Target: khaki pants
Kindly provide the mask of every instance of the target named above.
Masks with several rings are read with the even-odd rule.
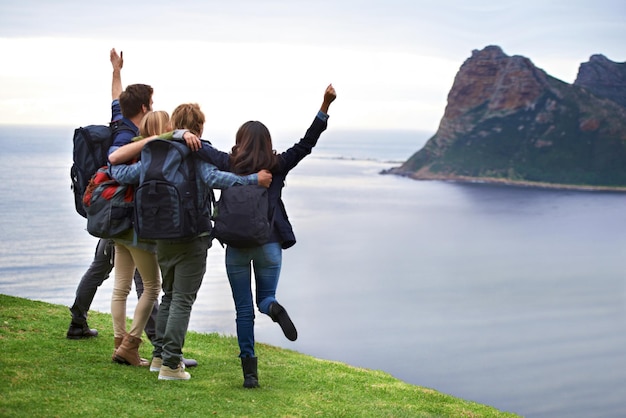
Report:
[[[161,285],[160,272],[156,255],[148,251],[116,242],[115,247],[115,278],[111,304],[111,312],[113,319],[114,337],[123,337],[126,332],[126,322],[127,318],[126,309],[127,298],[132,286],[135,268],[140,272],[144,286],[144,290],[136,306],[131,327],[129,332],[133,337],[141,338],[142,334],[159,294]]]

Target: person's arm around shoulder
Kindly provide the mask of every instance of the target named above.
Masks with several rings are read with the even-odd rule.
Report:
[[[121,184],[137,185],[139,183],[142,165],[141,161],[128,165],[124,164],[116,165],[109,165],[109,173],[111,177]]]
[[[272,180],[272,174],[269,170],[263,169],[257,173],[257,177],[258,185],[263,187],[265,188],[269,188],[271,184]]]
[[[173,131],[172,138],[176,140],[183,140],[192,151],[197,151],[202,147],[202,143],[201,139],[194,134],[188,130],[184,129],[178,129]]]
[[[199,158],[206,162],[215,166],[220,170],[225,171],[229,171],[229,154],[214,148],[209,142],[200,140],[195,134],[187,130],[175,130],[173,134],[173,139],[184,140],[192,151],[196,151]]]
[[[199,171],[199,176],[206,186],[213,188],[222,189],[238,185],[258,185],[267,188],[270,186],[272,179],[272,173],[267,170],[262,170],[257,173],[242,176],[226,171],[219,170],[216,166],[200,159],[197,167]]]
[[[111,165],[116,165],[123,164],[127,163],[140,156],[142,150],[144,145],[149,141],[153,139],[157,138],[157,136],[150,136],[152,137],[143,138],[129,143],[120,147],[119,147],[109,154],[108,158]]]

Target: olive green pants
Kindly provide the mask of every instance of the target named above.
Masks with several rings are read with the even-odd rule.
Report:
[[[206,236],[184,241],[175,241],[157,240],[157,254],[162,276],[162,287],[164,292],[157,317],[156,332],[153,356],[162,358],[164,364],[171,368],[177,368],[182,359],[182,351],[192,308],[206,271],[206,263],[207,251],[211,244],[211,240]]]

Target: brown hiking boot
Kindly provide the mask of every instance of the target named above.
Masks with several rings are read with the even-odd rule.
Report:
[[[114,351],[112,355],[112,361],[116,362],[115,357],[115,352],[120,346],[123,340],[123,337],[114,337]]]
[[[127,333],[120,346],[116,350],[114,354],[114,360],[119,363],[128,365],[146,367],[150,365],[150,364],[147,360],[140,357],[138,350],[142,340]]]

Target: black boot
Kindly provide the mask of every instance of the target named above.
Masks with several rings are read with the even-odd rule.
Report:
[[[67,339],[80,339],[94,337],[98,336],[98,331],[95,329],[90,329],[86,321],[80,323],[73,320],[72,321],[67,332]]]
[[[244,381],[243,386],[246,388],[254,388],[259,387],[258,379],[257,364],[257,357],[242,357],[241,360],[242,368],[244,377]]]
[[[297,331],[292,321],[283,306],[281,306],[278,302],[274,302],[270,304],[269,310],[269,314],[273,321],[279,324],[284,334],[289,340],[294,341],[297,339]]]

